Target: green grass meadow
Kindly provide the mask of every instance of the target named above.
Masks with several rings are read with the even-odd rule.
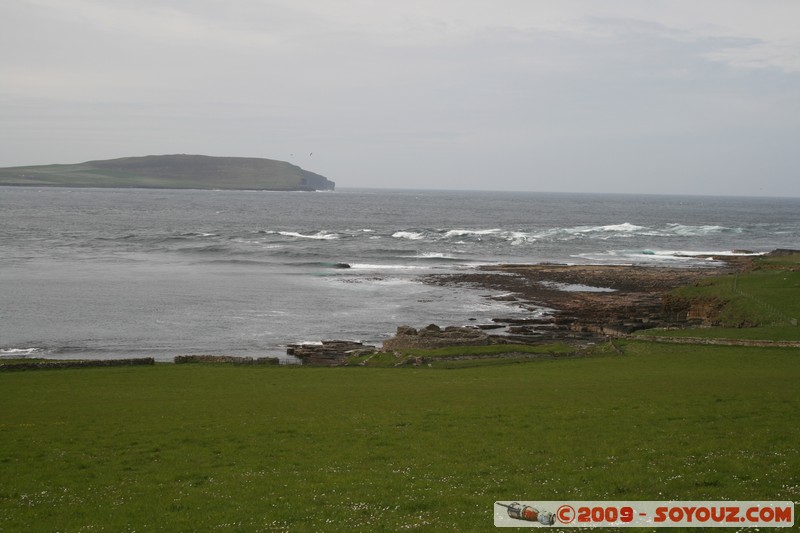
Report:
[[[759,348],[671,345],[615,340],[617,350],[607,346],[584,358],[533,360],[467,368],[272,367],[195,364],[0,373],[0,532],[246,531],[493,531],[493,502],[500,500],[800,500],[800,350],[795,348]]]

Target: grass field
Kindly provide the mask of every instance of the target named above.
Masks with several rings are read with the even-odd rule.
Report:
[[[458,369],[253,367],[196,364],[0,373],[0,531],[344,531],[359,530],[492,531],[494,500],[800,500],[800,392],[800,352],[795,349],[663,345],[617,340],[618,351],[602,346],[594,356]]]

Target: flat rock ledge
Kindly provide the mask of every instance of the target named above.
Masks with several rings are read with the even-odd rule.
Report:
[[[318,344],[312,343],[291,344],[287,346],[287,354],[296,357],[301,360],[303,365],[328,366],[337,366],[344,365],[347,358],[351,356],[364,355],[373,353],[378,350],[375,346],[367,345],[360,342],[337,340],[325,340]]]

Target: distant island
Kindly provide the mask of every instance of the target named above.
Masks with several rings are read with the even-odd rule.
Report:
[[[335,183],[320,175],[308,171],[287,162],[262,158],[222,157],[180,154],[176,155],[159,155],[92,161],[76,164],[61,164],[0,168],[0,184],[5,186],[135,188],[206,189],[294,191],[334,190]]]

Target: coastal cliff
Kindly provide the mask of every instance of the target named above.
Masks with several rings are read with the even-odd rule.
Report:
[[[0,185],[41,187],[46,186],[77,187],[203,189],[299,191],[334,190],[335,183],[322,176],[287,162],[261,158],[219,157],[180,154],[176,155],[161,155],[92,161],[77,164],[16,167],[0,168]]]

